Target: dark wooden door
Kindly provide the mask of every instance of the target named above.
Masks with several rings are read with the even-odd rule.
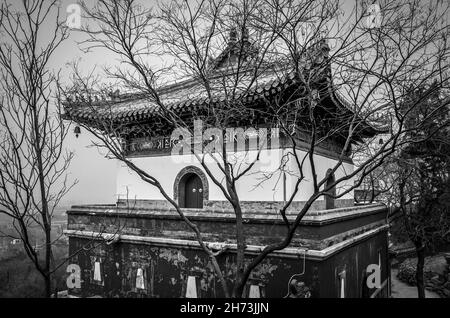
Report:
[[[188,208],[202,208],[203,206],[203,188],[201,180],[197,175],[192,175],[186,180],[185,191],[185,207]]]

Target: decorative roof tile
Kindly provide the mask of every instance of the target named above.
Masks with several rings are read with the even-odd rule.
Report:
[[[252,76],[244,74],[239,79],[239,84],[235,87],[232,85],[224,85],[220,83],[225,77],[218,77],[211,81],[211,101],[209,101],[208,93],[203,84],[197,80],[193,79],[186,83],[182,83],[176,87],[171,86],[161,88],[160,98],[165,107],[169,110],[183,111],[211,103],[222,103],[231,98],[238,99],[244,99],[251,101],[283,90],[284,86],[288,85],[291,81],[291,77],[272,70],[261,74],[254,82]],[[66,103],[65,108],[65,117],[76,121],[85,119],[96,120],[109,119],[122,120],[137,116],[146,117],[155,113],[161,108],[151,98],[145,97],[140,94],[129,96],[129,93],[127,99],[122,99],[106,101],[90,102],[75,101]],[[230,74],[228,78],[234,77],[234,74]]]
[[[210,89],[209,94],[205,87],[199,79],[193,78],[159,88],[159,97],[165,109],[179,113],[197,110],[212,104],[223,103],[228,100],[238,100],[249,103],[262,98],[268,98],[273,95],[279,94],[285,89],[294,85],[302,87],[302,83],[296,78],[296,74],[288,68],[287,63],[265,64],[255,77],[254,59],[257,49],[248,39],[244,38],[245,44],[238,41],[230,41],[224,51],[212,62],[210,71],[211,77],[209,83]],[[129,94],[119,95],[117,91],[113,95],[113,100],[101,100],[97,98],[90,98],[90,102],[77,101],[65,103],[65,118],[77,121],[94,121],[109,120],[117,122],[130,122],[147,119],[164,110],[151,98],[142,94]],[[246,48],[246,53],[250,57],[238,72],[233,62],[232,54],[238,54],[236,50]],[[329,87],[331,95],[336,96],[337,107],[353,115],[352,107],[339,94]],[[317,53],[317,47],[310,48],[315,54],[323,54],[325,58],[328,51],[323,49],[324,42],[319,40],[318,45],[321,50]],[[366,131],[368,135],[373,135],[378,131],[367,123]],[[310,64],[306,58],[305,63],[305,70],[309,70]]]

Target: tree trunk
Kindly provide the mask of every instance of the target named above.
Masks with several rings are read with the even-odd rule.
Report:
[[[50,275],[52,249],[51,244],[51,217],[49,212],[48,201],[46,190],[45,176],[45,172],[42,155],[41,141],[41,137],[39,129],[39,119],[36,98],[34,94],[34,101],[32,109],[34,136],[33,144],[36,153],[38,177],[39,177],[39,185],[41,200],[41,209],[40,213],[42,218],[42,223],[45,234],[45,261],[44,268],[45,294],[47,298],[51,298],[51,273]]]
[[[233,297],[240,298],[242,297],[243,290],[244,284],[242,283],[244,270],[245,250],[246,247],[245,236],[243,227],[242,212],[239,205],[235,210],[236,212],[236,238],[237,242],[236,263],[236,271],[235,284],[233,292]]]
[[[50,274],[48,274],[44,276],[45,290],[45,296],[46,298],[50,298],[51,296],[51,279]]]
[[[425,254],[425,250],[421,243],[416,244],[417,263],[416,272],[416,281],[418,293],[418,298],[425,298],[424,277],[424,266]]]
[[[45,257],[45,277],[44,275],[45,285],[46,297],[50,299],[52,291],[51,282],[51,273],[50,275],[51,267],[52,250],[51,241],[51,220],[47,219],[44,223],[46,228],[45,231],[46,238]]]

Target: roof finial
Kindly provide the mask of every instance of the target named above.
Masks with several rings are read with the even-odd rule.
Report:
[[[247,42],[249,39],[249,31],[247,27],[244,27],[242,33],[242,38],[243,42]]]
[[[235,27],[233,27],[230,29],[229,36],[229,43],[230,45],[236,43],[237,41],[237,32]]]

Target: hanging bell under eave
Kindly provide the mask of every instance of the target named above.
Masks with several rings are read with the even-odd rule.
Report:
[[[78,137],[81,133],[81,128],[78,126],[77,125],[74,129],[74,133],[76,137],[77,139]]]

